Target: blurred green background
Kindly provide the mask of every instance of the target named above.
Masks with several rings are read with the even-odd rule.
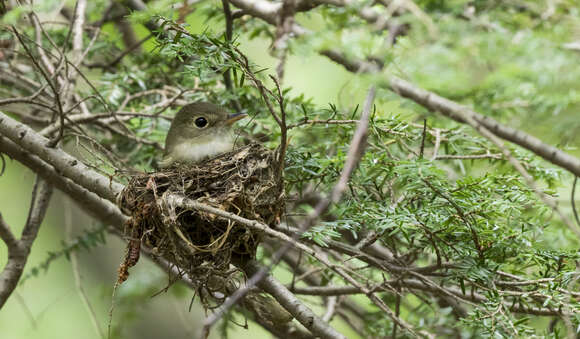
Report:
[[[393,52],[391,72],[404,75],[424,87],[456,100],[466,99],[481,112],[509,122],[554,145],[566,145],[566,151],[579,157],[580,95],[580,54],[561,50],[559,46],[573,36],[577,22],[562,22],[560,26],[544,27],[539,31],[521,29],[518,36],[502,32],[492,36],[477,33],[461,35],[461,39],[453,40],[458,31],[469,29],[457,21],[440,21],[441,39],[437,44],[428,44],[418,35],[404,39]],[[70,261],[61,256],[51,263],[49,269],[27,279],[16,290],[0,314],[0,338],[99,338],[80,295]],[[197,304],[188,311],[192,292],[176,284],[165,293],[149,298],[167,285],[167,276],[155,266],[144,259],[131,272],[131,277],[116,291],[113,328],[123,327],[122,338],[192,338],[205,316]],[[349,109],[361,103],[370,82],[377,79],[353,75],[331,61],[314,53],[306,51],[290,55],[286,67],[284,83],[295,95],[304,94],[320,107],[333,103],[344,109]],[[124,244],[119,238],[105,234],[106,244],[77,252],[81,286],[94,309],[100,330],[106,334],[117,268],[124,254]],[[87,229],[98,229],[103,227],[84,214],[59,191],[52,199],[49,212],[41,228],[25,270],[26,274],[46,261],[50,254],[60,251],[69,239],[79,236]],[[0,178],[0,211],[15,233],[20,232],[27,215],[34,176],[30,171],[8,158],[6,171]],[[268,53],[270,42],[264,38],[248,39],[246,35],[240,35],[240,47],[254,63],[273,73],[278,61]],[[378,94],[382,102],[378,114],[414,115],[415,106],[402,104],[386,92]],[[216,20],[205,21],[203,14],[197,12],[187,18],[193,32],[201,32],[207,29],[219,32],[223,31],[223,22]],[[232,338],[269,338],[258,325],[250,324],[249,330],[234,325],[230,334]],[[559,188],[561,203],[569,211],[571,185],[565,184]],[[110,24],[106,25],[102,34],[123,46]],[[305,25],[316,26],[322,19],[315,17],[298,17]],[[72,214],[72,233],[67,235],[65,213],[68,208]],[[504,109],[498,105],[518,104],[518,100],[529,101],[526,106]],[[6,263],[6,247],[0,243],[0,267]],[[136,25],[140,38],[148,34],[142,26]],[[566,235],[558,234],[553,237],[556,241]],[[220,337],[217,328],[211,337]],[[219,6],[217,1],[210,1],[211,5]],[[569,175],[563,182],[571,183]],[[245,323],[239,316],[236,322]],[[348,44],[346,37],[342,42]]]
[[[44,339],[71,338],[99,338],[76,287],[71,262],[62,257],[52,262],[48,270],[28,279],[19,287],[0,313],[1,338],[40,338]],[[172,286],[167,293],[147,298],[167,286],[167,277],[158,267],[146,260],[142,260],[132,269],[130,278],[118,289],[113,316],[113,326],[123,323],[123,338],[193,338],[204,318],[203,311],[196,302],[190,313],[188,307],[193,293],[183,286]],[[117,275],[117,269],[124,255],[125,245],[117,236],[105,235],[107,244],[88,250],[78,251],[80,273],[82,277],[82,286],[96,314],[101,330],[106,334],[113,288]],[[317,105],[340,102],[340,95],[357,77],[319,55],[306,56],[291,56],[286,67],[285,84],[294,88],[293,93],[307,93]],[[65,203],[68,198],[58,191],[53,198],[47,215],[26,266],[25,273],[45,262],[51,252],[59,252],[66,242],[64,208],[72,208],[74,231],[72,237],[78,236],[88,228],[97,229],[102,226],[87,216],[73,204]],[[35,176],[32,172],[18,163],[7,158],[7,170],[0,179],[0,211],[15,233],[20,232],[26,219]],[[278,60],[267,54],[269,42],[263,39],[241,40],[241,48],[253,62],[271,70],[275,69]],[[230,332],[231,338],[267,338],[271,337],[259,325],[251,324],[248,330],[235,325]],[[362,85],[348,88],[348,106],[361,101],[367,89]],[[210,29],[199,16],[191,15],[188,20],[194,33]],[[6,258],[6,247],[0,243],[0,266],[4,266]],[[143,26],[137,26],[137,33],[142,37],[148,34]],[[113,34],[113,27],[105,27],[103,34]],[[209,338],[220,338],[217,328]],[[215,30],[220,30],[222,23],[215,23]],[[244,318],[238,317],[237,322],[244,324]]]

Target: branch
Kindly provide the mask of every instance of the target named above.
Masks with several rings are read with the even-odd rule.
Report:
[[[28,256],[24,247],[20,241],[15,238],[11,231],[9,226],[5,222],[0,214],[0,236],[6,244],[8,251],[8,260],[3,270],[0,274],[0,309],[1,309],[15,288],[21,275]]]
[[[38,157],[29,153],[11,141],[0,136],[0,152],[8,155],[19,162],[28,167],[39,175],[45,180],[51,182],[54,186],[68,195],[87,213],[103,223],[113,227],[108,231],[123,238],[123,228],[128,219],[119,209],[116,205],[106,200],[91,192],[67,178],[62,176],[50,165]],[[189,279],[185,276],[179,274],[178,269],[174,264],[162,258],[151,255],[151,251],[145,246],[141,246],[142,252],[167,272],[173,272],[175,276],[180,276],[182,281],[192,288],[194,287]],[[243,305],[256,315],[256,321],[262,326],[273,333],[278,333],[282,336],[284,334],[279,327],[275,327],[276,324],[271,325],[260,321],[258,311],[263,311],[254,309],[252,304],[244,303]],[[308,338],[308,335],[290,326],[288,333],[291,333],[299,338]],[[4,235],[4,231],[9,229],[0,217],[0,238],[5,239]]]
[[[52,185],[49,184],[42,179],[37,178],[33,189],[31,205],[29,210],[29,214],[20,240],[23,246],[29,249],[30,248],[38,233],[39,228],[46,213],[53,190]]]
[[[464,155],[453,155],[449,154],[443,155],[437,155],[433,158],[430,160],[445,160],[456,159],[463,160],[484,159],[494,159],[498,160],[503,159],[503,155],[498,153],[488,153],[486,154]]]
[[[481,115],[457,103],[420,88],[398,77],[391,76],[384,85],[401,96],[408,98],[429,109],[442,114],[460,123],[468,123],[463,116],[467,114],[491,132],[501,138],[507,140],[533,152],[548,161],[570,171],[577,176],[580,176],[580,159],[572,156],[552,146],[546,144],[537,138],[526,133],[501,124],[492,118]],[[276,26],[275,19],[278,11],[281,7],[280,3],[273,4],[266,1],[232,0],[230,2],[247,13]],[[339,52],[334,50],[321,50],[321,54],[342,65],[348,70],[354,73],[377,72],[383,68],[382,64],[375,61],[353,60],[348,59]],[[310,33],[296,23],[293,27],[293,32],[296,36]]]
[[[72,29],[71,29],[73,37],[72,46],[73,44],[73,61],[75,64],[79,64],[81,60],[83,44],[83,28],[85,20],[85,13],[87,4],[87,0],[78,0],[75,7],[75,11],[72,23]]]
[[[225,37],[226,41],[231,42],[233,35],[233,20],[230,7],[228,0],[222,0],[222,4],[225,20]],[[233,91],[232,80],[231,81],[230,69],[226,69],[223,75],[224,83],[226,87],[229,91]],[[240,106],[235,108],[239,110]]]
[[[580,227],[580,217],[579,217],[575,202],[575,195],[576,185],[578,180],[578,176],[575,176],[572,184],[571,199],[571,205],[574,216],[577,223]]]
[[[111,61],[105,63],[101,62],[97,62],[88,64],[82,64],[90,69],[93,68],[101,68],[107,70],[109,70],[114,67],[120,62],[122,61],[124,57],[130,54],[138,49],[145,42],[153,37],[153,34],[149,33],[146,37],[127,47],[127,48]]]
[[[300,127],[306,125],[310,126],[318,124],[329,125],[343,125],[354,124],[358,123],[358,120],[336,120],[332,119],[322,120],[317,120],[305,119],[302,121],[294,124],[288,125],[287,129],[292,129],[298,127]]]
[[[18,241],[12,232],[10,226],[6,223],[1,214],[0,215],[0,239],[2,239],[5,243],[8,249],[9,252],[11,248],[17,248],[19,245]]]
[[[60,93],[57,89],[57,84],[53,83],[52,79],[39,64],[32,53],[23,40],[22,36],[18,32],[14,26],[12,29],[19,42],[25,51],[30,60],[40,73],[45,80],[47,85],[50,87],[54,95],[55,102],[58,110],[59,117],[61,121],[61,126],[64,126],[64,117],[63,104],[61,101]],[[59,135],[54,139],[50,141],[49,146],[52,147],[57,144],[62,136],[63,131],[62,127],[59,131]]]
[[[375,90],[373,86],[369,91],[359,123],[353,136],[347,157],[347,159],[339,180],[331,193],[330,198],[322,199],[318,204],[313,212],[305,220],[300,227],[300,231],[304,232],[311,228],[318,219],[320,215],[327,211],[331,204],[337,202],[340,198],[353,171],[363,154],[365,145],[371,108],[375,95]],[[204,328],[207,330],[230,308],[241,298],[256,284],[266,277],[273,266],[278,264],[284,254],[293,246],[297,246],[297,240],[300,235],[296,235],[274,254],[268,267],[263,267],[256,272],[247,283],[245,287],[241,288],[228,299],[222,306],[217,316],[208,317],[205,322]],[[337,268],[335,270],[349,281],[354,282],[354,280]],[[318,258],[322,263],[327,261],[322,258]],[[330,267],[333,266],[326,264]]]
[[[352,278],[343,270],[330,263],[323,255],[298,241],[272,229],[265,224],[252,220],[246,219],[237,215],[175,194],[168,194],[163,198],[162,205],[179,206],[183,208],[191,210],[199,210],[219,216],[228,219],[252,229],[263,232],[270,236],[284,241],[291,246],[293,246],[307,253],[334,271],[368,295],[371,300],[387,312],[388,309],[384,303],[372,295],[373,291],[366,289]],[[237,295],[243,295],[250,290],[247,286],[254,286],[258,281],[259,276],[254,275],[244,288],[227,300],[221,308],[217,312],[206,319],[205,334],[211,326],[221,318],[222,315],[240,299]],[[389,313],[401,326],[409,330],[412,334],[414,333],[409,325],[391,313]],[[378,268],[386,269],[375,258],[374,263]],[[400,268],[401,271],[411,272],[406,268]],[[359,256],[364,261],[358,250],[355,255]],[[442,265],[437,268],[446,267]],[[294,234],[302,234],[298,232]],[[351,249],[350,253],[354,253]],[[418,271],[422,270],[421,267]]]
[[[27,151],[6,138],[0,136],[0,152],[6,154],[12,158],[26,166],[52,184],[58,189],[67,194],[89,214],[104,223],[115,227],[122,231],[124,224],[128,219],[119,209],[114,203],[102,198],[66,177],[62,176],[55,168],[43,160]]]
[[[285,72],[284,71],[288,53],[288,41],[290,40],[292,31],[295,21],[294,17],[297,9],[297,0],[284,0],[280,9],[277,14],[278,14],[275,36],[272,46],[273,53],[279,60],[278,66],[276,68],[277,76],[280,83],[283,82]]]
[[[569,171],[580,177],[580,159],[572,156],[550,145],[547,145],[537,138],[526,133],[501,124],[492,118],[481,115],[470,109],[457,103],[420,88],[402,79],[395,77],[391,77],[389,84],[390,89],[404,97],[408,98],[425,107],[433,111],[438,112],[460,123],[468,124],[466,117],[470,117],[483,126],[492,133],[503,139],[511,142],[531,151],[544,159]]]
[[[461,123],[468,124],[494,143],[515,168],[523,176],[527,183],[544,203],[554,210],[560,217],[563,223],[580,237],[580,232],[558,207],[556,202],[541,191],[537,186],[533,179],[526,170],[497,137],[503,138],[531,151],[549,161],[572,172],[576,176],[580,175],[580,160],[552,146],[545,144],[540,140],[521,131],[503,125],[491,118],[479,114],[459,104],[417,87],[412,84],[394,76],[390,76],[386,85],[389,89],[402,96],[408,98],[433,111],[438,112]],[[381,63],[347,59],[339,52],[332,50],[321,50],[321,54],[342,65],[351,72],[377,72],[384,67]],[[254,11],[257,16],[268,22],[273,24],[271,14],[265,12],[257,13],[256,3],[254,3]],[[242,9],[247,10],[248,5],[247,1],[237,0],[232,2]],[[309,33],[295,25],[294,34],[299,35]]]
[[[16,287],[29,256],[32,245],[37,236],[38,231],[46,213],[51,196],[53,191],[52,186],[42,179],[37,178],[33,189],[31,205],[29,210],[29,214],[21,236],[20,240],[16,240],[8,227],[0,215],[0,237],[5,241],[8,248],[8,260],[6,265],[0,276],[0,310],[3,306]]]
[[[302,251],[293,250],[285,253],[282,260],[287,264],[292,271],[294,276],[297,274],[301,275],[299,279],[293,279],[290,290],[294,289],[293,285],[299,281],[303,281],[309,285],[319,286],[325,284],[325,279],[322,273],[317,271],[315,272],[316,269],[305,261],[301,260],[302,256]],[[364,337],[363,331],[361,331],[359,326],[353,322],[355,317],[358,324],[364,323],[368,315],[366,311],[362,308],[353,300],[347,297],[341,298],[341,305],[346,309],[352,313],[352,316],[347,315],[343,312],[339,312],[339,316],[355,331]],[[266,240],[266,242],[261,245],[270,252],[273,252],[273,248],[277,248],[280,244],[271,240]]]
[[[231,9],[228,0],[221,0],[225,19],[225,39],[229,44],[233,39],[233,26],[234,18],[233,20]],[[226,69],[223,74],[224,83],[226,87],[226,89],[234,94],[234,86],[231,75],[231,71],[233,71],[234,76],[236,75],[235,70]],[[242,109],[240,102],[235,98],[230,101],[236,111],[240,112]]]
[[[106,183],[106,178],[100,178],[99,174],[86,167],[76,165],[67,170],[67,159],[75,159],[61,150],[43,147],[47,140],[25,126],[0,113],[0,151],[7,154],[16,159],[45,177],[58,188],[63,190],[100,220],[112,224],[118,232],[122,232],[123,225],[127,219],[115,205],[90,191],[86,188],[101,190],[101,194],[107,197],[115,197],[114,189],[122,190],[123,185],[114,182]],[[273,236],[281,234],[256,221],[245,219],[210,206],[187,200],[178,200],[185,198],[171,195],[167,197],[166,203],[173,204],[178,204],[184,208],[206,210],[217,215],[221,214],[226,217],[230,217],[244,225],[253,225],[255,229],[259,229]],[[18,137],[18,131],[26,131],[20,142],[24,145],[21,147],[9,139],[14,134]],[[60,175],[65,169],[71,178],[83,179],[77,182]],[[302,244],[301,249],[309,251],[312,255],[316,256],[316,252]],[[31,154],[39,151],[44,158]],[[15,128],[14,133],[4,133],[11,128]],[[101,179],[95,182],[85,178],[92,178]],[[283,234],[288,242],[292,242],[291,238]]]
[[[276,99],[279,105],[280,114],[279,125],[281,134],[279,139],[281,139],[278,152],[277,159],[278,165],[277,176],[281,181],[284,173],[285,165],[285,157],[287,149],[287,131],[288,129],[286,121],[286,113],[285,108],[284,97],[278,80],[274,76],[270,75],[270,77],[275,84],[277,89],[277,94]],[[268,100],[265,97],[264,100]]]
[[[404,279],[384,282],[384,283],[393,287],[400,286],[409,290],[414,289],[427,292],[439,296],[452,296],[464,303],[468,302],[484,303],[490,301],[483,295],[475,292],[464,294],[460,289],[453,287],[443,287],[432,285],[416,279]],[[311,287],[295,287],[290,290],[297,294],[319,296],[333,296],[363,294],[365,293],[355,286],[313,286]],[[506,308],[516,313],[549,316],[569,316],[573,313],[568,313],[555,309],[527,307],[515,304],[513,305],[505,305]],[[374,287],[379,290],[380,286]]]
[[[315,335],[322,338],[346,338],[331,327],[328,323],[324,321],[315,314],[307,307],[282,284],[268,274],[256,284],[271,295],[302,324],[311,331]],[[249,276],[255,276],[264,269],[256,261],[250,261],[245,265],[244,269]]]
[[[37,156],[55,168],[59,172],[66,177],[85,188],[110,201],[115,201],[117,194],[123,189],[122,185],[100,174],[93,171],[87,166],[65,152],[61,149],[49,147],[49,140],[41,136],[29,127],[15,120],[0,112],[0,134],[4,136],[25,150]]]
[[[241,305],[252,313],[255,321],[271,333],[281,338],[285,338],[291,336],[295,339],[313,339],[312,335],[305,331],[288,324],[272,323],[263,318],[262,314],[270,310],[263,310],[263,304],[247,302],[243,302]],[[141,252],[170,276],[180,277],[182,282],[186,284],[190,289],[196,290],[197,288],[189,277],[183,274],[182,271],[171,262],[163,258],[153,255],[150,249],[145,246],[141,246]],[[122,233],[116,231],[116,235],[122,238]]]

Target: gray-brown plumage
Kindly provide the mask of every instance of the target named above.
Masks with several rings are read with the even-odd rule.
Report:
[[[176,163],[196,163],[208,158],[233,150],[233,139],[231,131],[231,125],[236,121],[246,116],[246,114],[240,113],[229,114],[223,107],[205,102],[196,102],[184,106],[176,115],[171,125],[166,138],[164,159],[159,163],[162,168],[168,167]]]

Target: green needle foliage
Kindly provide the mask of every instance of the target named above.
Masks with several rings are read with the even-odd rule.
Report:
[[[363,91],[372,83],[383,84],[392,73],[507,124],[541,137],[545,142],[573,152],[580,142],[580,71],[577,53],[563,46],[580,37],[580,16],[574,1],[460,1],[425,0],[405,1],[407,7],[391,9],[386,1],[318,2],[295,13],[294,24],[304,26],[308,33],[290,37],[282,51],[276,49],[282,27],[258,20],[252,12],[235,12],[234,37],[226,38],[223,7],[215,1],[200,1],[188,17],[172,7],[180,1],[150,1],[147,11],[125,12],[139,33],[153,35],[142,49],[104,67],[91,67],[87,77],[92,86],[79,86],[77,93],[86,103],[92,114],[118,113],[108,126],[94,122],[65,129],[64,143],[76,146],[84,161],[123,182],[136,170],[154,171],[171,118],[183,103],[204,100],[249,114],[250,118],[236,130],[240,143],[261,142],[273,149],[280,145],[281,131],[268,106],[280,116],[285,113],[288,137],[284,174],[287,209],[278,230],[292,234],[304,218],[339,180],[361,112]],[[578,239],[553,209],[547,206],[510,163],[501,149],[469,127],[444,118],[379,86],[369,125],[366,148],[340,202],[333,204],[314,226],[299,236],[299,241],[327,257],[333,268],[301,253],[302,272],[287,261],[274,270],[276,278],[303,277],[295,286],[350,286],[369,289],[417,332],[457,338],[552,337],[576,337],[580,328]],[[267,68],[246,55],[251,39],[272,43],[272,50],[262,52],[279,58],[314,58],[320,50],[341,50],[347,60],[364,60],[383,67],[375,75],[351,74],[336,102],[320,106],[313,95],[299,87],[275,86],[275,69]],[[339,299],[338,326],[346,329],[349,316],[359,319],[349,326],[361,337],[410,337],[411,333],[400,327],[365,292]],[[507,149],[520,162],[546,196],[559,202],[564,214],[572,219],[567,197],[571,175],[516,145],[506,144]],[[127,47],[118,41],[118,33],[111,24],[106,24],[88,51],[82,66],[106,64]],[[100,245],[101,233],[87,233],[89,237],[52,254],[41,268],[71,251]],[[42,47],[50,51],[52,44],[69,47],[68,27],[47,26],[52,42],[42,38]],[[33,27],[17,27],[33,51],[35,59],[40,56],[34,42]],[[92,1],[86,16],[96,22],[107,1]],[[248,312],[230,313],[221,330],[224,337],[236,319]],[[19,7],[4,15],[13,23],[21,21],[26,11]],[[306,71],[299,75],[321,87],[333,85]],[[31,94],[0,81],[2,92],[22,96]],[[328,305],[328,296],[303,298],[308,306]],[[273,248],[270,242],[259,250],[261,260],[268,262]],[[358,284],[343,278],[336,267],[348,272]],[[8,29],[1,33],[2,40],[14,37]],[[354,302],[361,309],[341,308]],[[43,78],[36,73],[33,80],[43,84]],[[90,32],[84,32],[86,42],[93,38]],[[402,29],[400,36],[393,37],[394,29]],[[379,14],[369,20],[368,10]],[[37,267],[29,275],[37,275]]]

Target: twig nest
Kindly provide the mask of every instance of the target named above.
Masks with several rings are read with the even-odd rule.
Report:
[[[228,219],[204,212],[172,205],[167,198],[170,194],[179,195],[243,217],[270,225],[278,222],[284,207],[282,180],[278,177],[277,164],[274,152],[258,144],[252,144],[229,153],[224,154],[199,164],[180,165],[158,172],[134,176],[118,198],[118,205],[132,217],[126,226],[125,232],[129,239],[129,246],[125,260],[120,269],[119,278],[121,282],[127,279],[127,269],[138,261],[138,246],[142,243],[153,249],[153,253],[177,263],[199,287],[206,287],[210,292],[224,289],[214,282],[228,280],[231,273],[230,266],[231,260],[244,261],[254,258],[261,235]]]

